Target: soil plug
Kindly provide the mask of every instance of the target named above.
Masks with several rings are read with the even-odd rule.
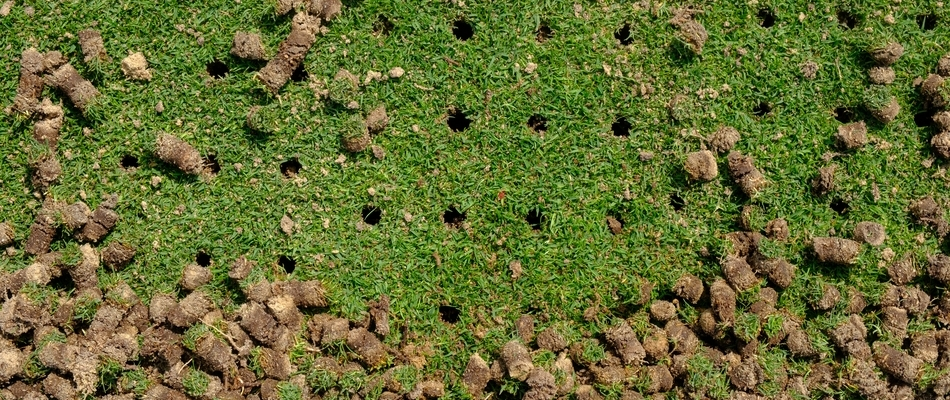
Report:
[[[384,294],[380,296],[380,301],[369,301],[369,312],[371,319],[371,323],[372,327],[377,334],[384,337],[390,334],[389,314],[390,308],[390,298]]]
[[[44,64],[44,56],[34,48],[28,48],[22,52],[20,62],[20,77],[16,93],[11,110],[26,115],[31,114],[34,110],[38,103],[44,87],[44,82],[42,75],[45,69]]]
[[[133,80],[146,81],[150,81],[152,78],[152,72],[148,68],[148,63],[144,55],[140,52],[136,52],[131,54],[121,61],[121,69],[126,77]]]
[[[861,250],[861,244],[855,241],[849,239],[826,237],[818,237],[813,239],[813,248],[818,259],[821,262],[839,265],[849,265],[854,264]]]
[[[940,109],[946,107],[949,95],[947,85],[945,85],[945,80],[941,75],[931,74],[923,81],[920,87],[920,91],[926,106],[932,109]]]
[[[731,150],[737,143],[740,139],[740,134],[736,128],[729,126],[722,126],[715,132],[706,139],[711,149],[717,153],[725,153]]]
[[[482,393],[486,387],[491,377],[490,367],[478,353],[473,353],[470,357],[462,376],[462,381],[469,394],[475,396]]]
[[[342,7],[342,0],[311,0],[308,5],[307,9],[310,14],[321,18],[325,21],[330,21],[336,18],[341,13]]]
[[[728,162],[730,174],[733,180],[745,194],[751,197],[767,184],[765,177],[754,165],[754,159],[750,156],[743,156],[739,151],[731,151],[728,157]]]
[[[74,233],[79,231],[87,224],[92,212],[86,203],[80,201],[64,207],[60,214],[60,218],[64,227],[70,232]]]
[[[377,367],[386,362],[388,354],[385,345],[373,334],[363,328],[357,328],[350,331],[347,336],[346,343],[360,358],[365,367],[372,369]]]
[[[266,60],[266,52],[261,38],[258,34],[239,31],[237,31],[234,36],[231,49],[230,54],[236,57],[248,60],[257,61],[262,61]]]
[[[119,216],[112,208],[116,205],[111,205],[104,201],[92,212],[88,222],[84,225],[82,230],[75,235],[78,241],[85,242],[97,243],[110,233],[118,221]]]
[[[89,29],[78,32],[78,36],[81,49],[84,56],[84,62],[88,64],[103,63],[111,62],[111,59],[105,51],[104,41],[100,33],[97,30]]]
[[[30,228],[30,233],[25,244],[24,249],[27,254],[34,255],[39,255],[49,253],[51,244],[57,232],[57,227],[55,221],[48,211],[42,209],[38,214],[34,222]]]
[[[365,120],[365,124],[371,134],[379,134],[389,123],[389,118],[386,112],[385,105],[380,105],[371,111],[370,111]]]
[[[12,224],[8,222],[0,223],[0,247],[5,247],[13,244],[15,231]]]
[[[44,192],[48,189],[50,185],[57,181],[62,173],[62,168],[55,156],[50,154],[42,156],[31,164],[32,173],[31,180],[32,185],[39,191]]]
[[[336,103],[351,109],[359,108],[359,104],[357,100],[359,94],[358,83],[358,78],[354,75],[345,69],[340,69],[329,83],[327,90],[327,95],[330,100]]]
[[[736,306],[736,293],[725,280],[717,279],[710,287],[710,298],[711,306],[715,312],[715,314],[719,321],[731,324],[735,320]]]
[[[199,152],[190,144],[170,134],[160,134],[156,141],[156,154],[161,160],[174,166],[186,173],[194,175],[200,174],[203,169],[203,160]]]
[[[355,153],[365,150],[371,142],[371,137],[367,128],[362,119],[357,114],[343,120],[345,124],[342,128],[342,134],[341,143],[343,148],[347,151]]]
[[[872,84],[879,85],[888,85],[894,82],[896,78],[895,72],[893,68],[888,66],[875,66],[868,69],[869,80]]]
[[[924,363],[920,360],[888,345],[882,342],[876,342],[873,349],[875,362],[881,370],[898,380],[911,385],[916,384],[919,375],[923,368]]]
[[[188,264],[183,270],[180,284],[185,290],[192,291],[210,282],[212,278],[212,273],[210,268],[205,267],[195,264]]]
[[[552,400],[556,398],[557,392],[556,377],[544,369],[539,367],[531,371],[526,379],[529,389],[524,395],[523,400]]]
[[[37,121],[34,126],[33,135],[34,139],[54,149],[56,148],[59,139],[60,131],[64,122],[64,113],[61,105],[53,104],[50,99],[44,98],[40,104],[35,109]]]
[[[700,299],[704,292],[704,288],[702,280],[694,275],[686,273],[677,280],[672,290],[676,296],[692,304],[696,304]]]
[[[527,348],[519,340],[510,340],[501,350],[501,357],[508,371],[508,375],[514,380],[524,381],[528,375],[534,368],[531,357]]]
[[[942,209],[930,195],[917,201],[911,203],[909,207],[909,211],[911,215],[918,224],[927,226],[936,230],[939,236],[944,236],[949,229],[947,222],[943,219],[944,213]]]
[[[645,351],[629,324],[623,322],[622,324],[608,329],[605,333],[606,338],[619,356],[624,365],[640,365],[643,361],[645,357]]]
[[[873,116],[882,123],[887,124],[894,120],[900,111],[900,107],[895,96],[892,96],[888,87],[879,85],[873,85],[865,91],[864,100],[864,104]]]
[[[243,281],[250,273],[252,269],[256,264],[256,263],[247,259],[246,256],[242,256],[235,260],[232,264],[228,274],[230,278],[239,281]]]
[[[131,262],[135,255],[135,249],[129,245],[115,241],[113,241],[103,249],[101,254],[103,263],[112,271],[120,271]]]
[[[703,25],[692,18],[697,11],[688,7],[678,9],[674,11],[674,17],[669,21],[673,26],[679,29],[677,37],[684,42],[691,51],[697,55],[701,54],[705,43],[708,38],[708,34]]]
[[[889,66],[895,63],[904,53],[904,48],[900,43],[892,42],[880,47],[869,50],[869,53],[872,59],[880,66]]]
[[[83,78],[71,64],[65,63],[46,77],[46,83],[58,89],[69,97],[70,101],[86,116],[93,107],[96,99],[100,96],[100,92],[93,86],[91,82]]]
[[[718,167],[715,156],[711,151],[707,150],[696,151],[687,155],[684,167],[690,180],[707,182],[715,179],[718,175]]]
[[[835,178],[836,164],[823,167],[819,168],[819,174],[812,182],[812,192],[817,196],[825,196],[835,188]]]
[[[864,120],[857,122],[839,126],[835,138],[837,147],[846,151],[854,150],[864,146],[868,143],[867,130]]]
[[[320,19],[301,12],[293,17],[292,26],[290,34],[280,45],[277,53],[255,77],[273,94],[277,94],[279,90],[290,78],[293,73],[299,66],[316,39],[316,34],[320,27]]]

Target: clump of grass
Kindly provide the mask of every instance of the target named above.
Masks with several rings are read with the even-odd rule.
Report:
[[[192,368],[188,368],[182,379],[182,384],[186,394],[192,397],[198,397],[204,394],[207,390],[210,380],[209,376],[205,373],[199,370]]]
[[[866,89],[863,97],[865,106],[870,110],[880,110],[888,106],[892,100],[893,96],[889,87],[885,85],[872,85]]]

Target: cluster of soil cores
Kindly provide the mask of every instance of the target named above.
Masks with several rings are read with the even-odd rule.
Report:
[[[101,93],[95,88],[91,82],[82,77],[74,67],[70,63],[66,63],[51,72],[46,77],[46,83],[56,88],[67,96],[75,107],[85,114],[96,99]]]
[[[55,150],[58,143],[60,134],[64,121],[64,112],[61,105],[52,103],[50,99],[44,98],[40,104],[34,110],[34,116],[36,120],[33,131],[33,138],[37,141],[46,145]]]
[[[152,80],[152,72],[148,67],[148,63],[144,55],[140,52],[134,52],[121,61],[121,70],[126,77],[133,80],[148,81]]]
[[[45,70],[45,56],[34,48],[28,48],[21,53],[20,64],[20,75],[16,93],[11,110],[18,113],[30,115],[38,103],[44,87],[43,74]]]
[[[752,197],[768,183],[764,176],[754,165],[754,159],[750,156],[745,156],[737,151],[731,151],[728,156],[728,163],[730,175],[733,180],[746,195]]]
[[[707,138],[708,145],[712,151],[721,154],[731,151],[741,138],[740,134],[736,128],[728,126],[721,127]]]
[[[287,38],[279,45],[277,53],[259,73],[255,76],[271,93],[276,94],[290,78],[294,71],[300,66],[309,50],[315,41],[321,25],[320,17],[304,13],[293,16],[291,31]]]
[[[683,41],[692,52],[696,54],[701,54],[704,46],[708,38],[708,33],[703,25],[694,19],[694,15],[700,11],[686,7],[674,10],[674,16],[669,22],[678,29],[678,38]]]
[[[78,37],[80,45],[84,58],[84,62],[88,64],[93,63],[107,63],[111,61],[111,59],[106,52],[104,41],[99,31],[91,29],[87,29],[79,32]]]
[[[170,134],[160,134],[156,140],[156,155],[163,161],[174,166],[183,172],[195,175],[200,174],[203,170],[203,159],[198,151],[190,144]]]
[[[714,153],[708,150],[703,150],[687,154],[684,168],[690,180],[707,182],[715,179],[718,175],[718,167],[716,158]]]
[[[880,47],[871,49],[869,52],[870,57],[877,64],[868,69],[869,82],[875,85],[890,85],[895,79],[895,72],[891,65],[895,63],[904,53],[904,48],[900,43],[892,42]]]
[[[239,58],[255,61],[263,61],[267,59],[265,47],[259,34],[237,31],[234,36],[230,53],[232,55]]]
[[[947,105],[948,95],[948,91],[946,87],[944,77],[936,74],[931,74],[921,83],[920,90],[925,105],[930,109],[944,109]]]
[[[863,147],[868,143],[867,128],[864,121],[861,121],[839,126],[835,138],[836,145],[839,149],[847,151],[854,150]]]

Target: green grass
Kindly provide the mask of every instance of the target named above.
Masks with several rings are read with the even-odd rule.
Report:
[[[511,322],[524,312],[544,314],[577,332],[596,332],[602,326],[583,320],[584,311],[593,306],[622,318],[639,309],[642,281],[653,282],[652,298],[668,298],[674,280],[687,271],[709,281],[719,275],[724,233],[736,231],[742,205],[759,205],[753,225],[784,216],[792,233],[789,242],[768,242],[767,252],[785,256],[798,267],[799,277],[781,296],[778,304],[814,325],[817,336],[840,316],[812,313],[804,296],[813,280],[867,292],[872,303],[886,280],[879,249],[866,249],[856,266],[840,268],[818,264],[808,253],[810,238],[835,233],[848,237],[857,221],[877,221],[887,228],[886,248],[920,257],[941,251],[939,238],[907,219],[908,202],[928,194],[947,204],[945,163],[929,162],[931,129],[914,125],[923,104],[911,81],[932,72],[947,48],[948,26],[922,31],[916,16],[932,12],[946,22],[950,17],[936,2],[832,2],[810,9],[807,1],[709,2],[697,17],[710,33],[701,55],[688,56],[670,23],[674,5],[663,3],[648,11],[632,2],[585,3],[579,18],[568,2],[424,2],[410,6],[390,0],[365,0],[349,5],[309,53],[304,63],[313,83],[330,88],[334,101],[355,100],[365,109],[384,103],[393,122],[372,141],[387,151],[382,161],[365,152],[341,158],[340,140],[355,114],[317,96],[306,82],[290,82],[275,99],[252,79],[260,65],[233,59],[228,53],[235,30],[258,31],[272,52],[289,32],[289,18],[274,16],[270,1],[209,0],[198,3],[92,0],[32,3],[36,14],[28,17],[20,5],[0,21],[0,104],[9,105],[17,85],[19,52],[28,47],[61,51],[105,96],[88,119],[69,105],[58,151],[64,174],[47,195],[62,202],[85,200],[94,208],[105,194],[119,193],[121,221],[105,242],[121,241],[139,249],[134,262],[122,272],[99,271],[103,285],[123,279],[142,296],[175,291],[180,271],[201,250],[211,255],[215,277],[208,289],[221,307],[233,309],[242,297],[228,281],[226,267],[241,254],[259,263],[258,277],[285,278],[277,257],[292,256],[298,264],[290,278],[323,280],[329,289],[332,313],[360,320],[368,300],[390,295],[395,332],[386,342],[398,344],[404,324],[435,346],[424,372],[462,369],[471,352],[497,349],[510,338]],[[0,119],[0,217],[15,225],[20,248],[40,203],[29,184],[27,165],[45,150],[30,138],[31,122],[7,116]],[[722,155],[719,178],[704,184],[688,183],[682,168],[684,157],[721,125],[735,126],[743,135],[736,149],[750,155],[771,184],[750,200],[730,182]],[[865,112],[869,47],[889,41],[899,41],[907,50],[894,67],[898,79],[888,89],[902,107],[901,115],[885,127]],[[187,176],[158,161],[152,146],[160,131],[180,136],[220,162],[222,171],[210,179]],[[821,157],[833,151],[834,109],[847,106],[868,124],[872,145],[826,163]],[[102,32],[112,64],[85,66],[74,34],[91,25]],[[386,73],[397,66],[408,74],[357,89],[337,88],[332,79],[343,68],[363,78],[369,70]],[[130,51],[143,51],[155,73],[148,83],[125,81],[117,64]],[[809,181],[829,162],[838,165],[837,189],[825,198],[812,196]],[[368,205],[382,209],[382,222],[368,230],[356,230],[362,208]],[[446,228],[439,216],[452,205],[467,215],[465,229]],[[449,111],[463,110],[473,122],[467,130],[455,133],[445,125]],[[468,42],[453,38],[450,24],[459,17],[473,25],[475,34]],[[215,58],[227,63],[231,72],[223,79],[210,79],[204,66]],[[461,320],[452,326],[439,321],[438,305],[458,306]],[[860,21],[856,29],[842,29],[835,16],[839,9],[850,9]],[[303,166],[296,180],[283,177],[279,164],[296,157]],[[27,267],[31,259],[21,253],[0,259],[3,270]],[[610,125],[621,116],[631,124],[630,137],[613,137]],[[290,237],[279,231],[279,220],[286,213],[301,227]],[[523,217],[535,208],[545,215],[540,231],[532,230]],[[373,25],[382,14],[395,25],[388,35],[373,34]],[[756,16],[762,7],[775,12],[776,25],[764,29]],[[544,135],[531,131],[526,122],[535,113],[547,119]],[[613,33],[627,22],[633,44],[620,47]],[[254,131],[246,126],[251,106],[267,109]],[[815,80],[804,80],[799,66],[808,60],[820,66]],[[620,216],[625,224],[621,235],[611,235],[605,216]],[[87,322],[94,316],[94,304],[80,303],[74,318]],[[140,166],[132,173],[119,168],[122,157],[135,156]],[[52,248],[74,255],[76,243],[63,237]],[[849,211],[841,216],[828,206],[834,198],[848,202]],[[554,33],[542,44],[534,38],[542,22]],[[512,281],[508,264],[520,259],[524,274]],[[764,102],[772,111],[762,117],[752,111]],[[669,202],[674,194],[686,205],[678,212]],[[671,113],[666,107],[675,96],[684,96]],[[49,89],[43,94],[57,101],[65,97]],[[177,26],[200,31],[200,41]],[[653,152],[653,160],[640,161],[641,151]],[[489,331],[484,341],[473,333],[479,328]],[[682,308],[683,316],[695,318],[695,309]],[[529,61],[538,65],[534,73],[524,72]],[[892,12],[896,23],[886,24],[883,17]]]

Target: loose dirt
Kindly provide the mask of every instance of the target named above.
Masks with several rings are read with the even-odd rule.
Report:
[[[57,181],[62,173],[62,169],[60,164],[54,154],[46,154],[34,161],[31,166],[32,171],[31,182],[34,188],[41,192],[45,192],[51,185]]]
[[[839,265],[850,265],[854,263],[861,250],[861,245],[857,242],[849,239],[826,237],[817,237],[812,240],[812,246],[819,261],[821,262]]]
[[[878,64],[882,66],[889,66],[895,63],[904,53],[904,48],[900,43],[892,42],[882,47],[873,49],[869,52],[872,59]]]
[[[674,285],[672,291],[678,297],[685,300],[690,303],[695,304],[702,298],[704,291],[703,281],[694,275],[688,273],[681,276]]]
[[[48,98],[44,98],[40,104],[34,109],[36,121],[33,132],[33,138],[39,142],[45,144],[54,150],[59,142],[60,132],[64,123],[64,113],[61,105],[54,104]]]
[[[695,54],[701,54],[704,46],[708,38],[708,33],[703,25],[693,18],[698,11],[687,7],[674,10],[674,15],[670,22],[674,27],[678,28],[678,36],[688,47]]]
[[[866,124],[862,121],[852,123],[839,126],[835,138],[836,145],[839,149],[847,151],[854,150],[863,147],[868,143],[867,130]]]
[[[875,66],[868,69],[868,74],[869,80],[872,84],[883,85],[888,85],[894,82],[896,78],[896,74],[893,68],[888,66]]]
[[[855,225],[853,236],[855,240],[874,246],[879,246],[883,244],[887,237],[884,226],[876,222],[862,221]]]
[[[740,134],[736,128],[729,126],[722,126],[717,131],[710,135],[707,139],[708,144],[711,150],[717,153],[722,154],[731,151],[741,138]]]
[[[732,151],[728,156],[728,162],[730,174],[733,180],[745,194],[751,197],[758,193],[767,183],[765,176],[754,166],[754,159],[750,156],[743,156],[739,151]]]
[[[152,72],[148,67],[148,63],[144,55],[140,52],[134,52],[121,61],[121,70],[126,77],[133,80],[146,81],[150,81],[152,78]]]
[[[37,105],[45,85],[42,75],[45,70],[44,59],[44,55],[40,53],[34,48],[29,48],[23,51],[20,60],[20,75],[16,93],[13,103],[11,107],[12,111],[28,115],[32,113]]]
[[[261,38],[257,33],[253,33],[237,31],[234,36],[231,49],[230,54],[236,57],[254,61],[263,61],[267,59],[266,55],[266,51]]]

